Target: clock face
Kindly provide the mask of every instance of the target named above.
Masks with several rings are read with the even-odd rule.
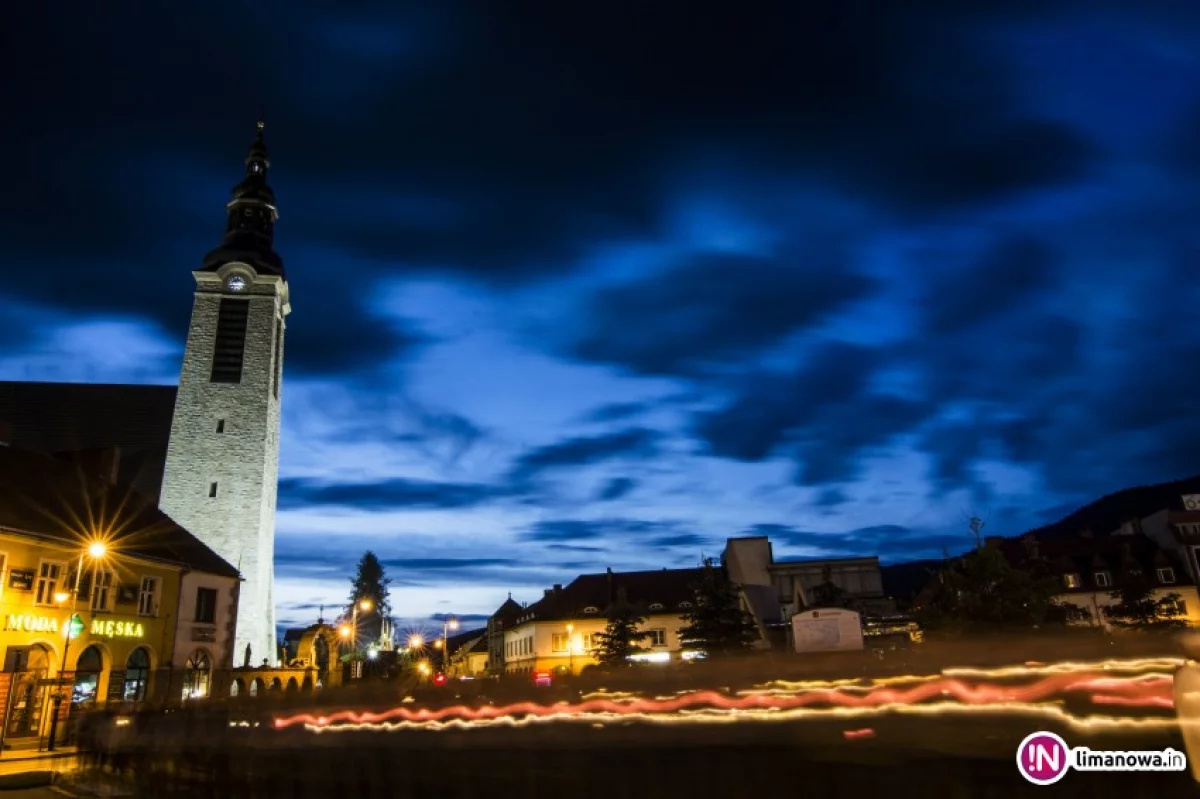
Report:
[[[226,284],[228,289],[235,292],[241,292],[246,286],[246,279],[238,274],[229,278]]]

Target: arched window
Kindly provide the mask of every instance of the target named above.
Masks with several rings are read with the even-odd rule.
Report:
[[[144,648],[139,647],[132,651],[126,663],[125,677],[123,695],[125,701],[134,702],[145,701],[150,669],[150,657]]]
[[[97,699],[99,681],[103,666],[103,660],[100,650],[94,646],[89,646],[81,652],[76,662],[75,675],[72,697],[72,705],[88,707],[94,704]]]
[[[188,660],[185,667],[185,676],[183,690],[183,696],[184,700],[202,698],[208,696],[211,686],[211,661],[209,655],[203,650],[196,650]]]

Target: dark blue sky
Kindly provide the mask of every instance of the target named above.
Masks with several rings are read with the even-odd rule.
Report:
[[[995,533],[1017,533],[1116,488],[1186,475],[1200,463],[1200,290],[1200,4],[1040,2],[608,3],[209,3],[196,15],[175,4],[21,4],[7,12],[4,87],[0,379],[174,382],[197,265],[223,232],[223,209],[263,102],[281,217],[276,238],[292,279],[277,567],[283,620],[306,619],[317,602],[344,600],[350,564],[369,546],[390,566],[398,614],[481,613],[588,570],[691,565],[732,534],[768,530],[779,554],[878,553],[893,561],[966,545],[966,517],[978,513]]]

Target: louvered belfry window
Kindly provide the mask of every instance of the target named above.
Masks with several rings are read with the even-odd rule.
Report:
[[[245,299],[222,298],[220,302],[212,366],[211,383],[240,383],[242,375],[249,307],[249,301]]]

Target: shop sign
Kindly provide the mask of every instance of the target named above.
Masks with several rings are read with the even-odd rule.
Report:
[[[144,636],[144,629],[142,624],[129,621],[120,621],[96,619],[91,622],[90,634],[97,637],[140,638]]]
[[[9,631],[37,632],[46,633],[56,633],[60,630],[57,618],[43,616],[10,614],[6,616],[4,630]]]

